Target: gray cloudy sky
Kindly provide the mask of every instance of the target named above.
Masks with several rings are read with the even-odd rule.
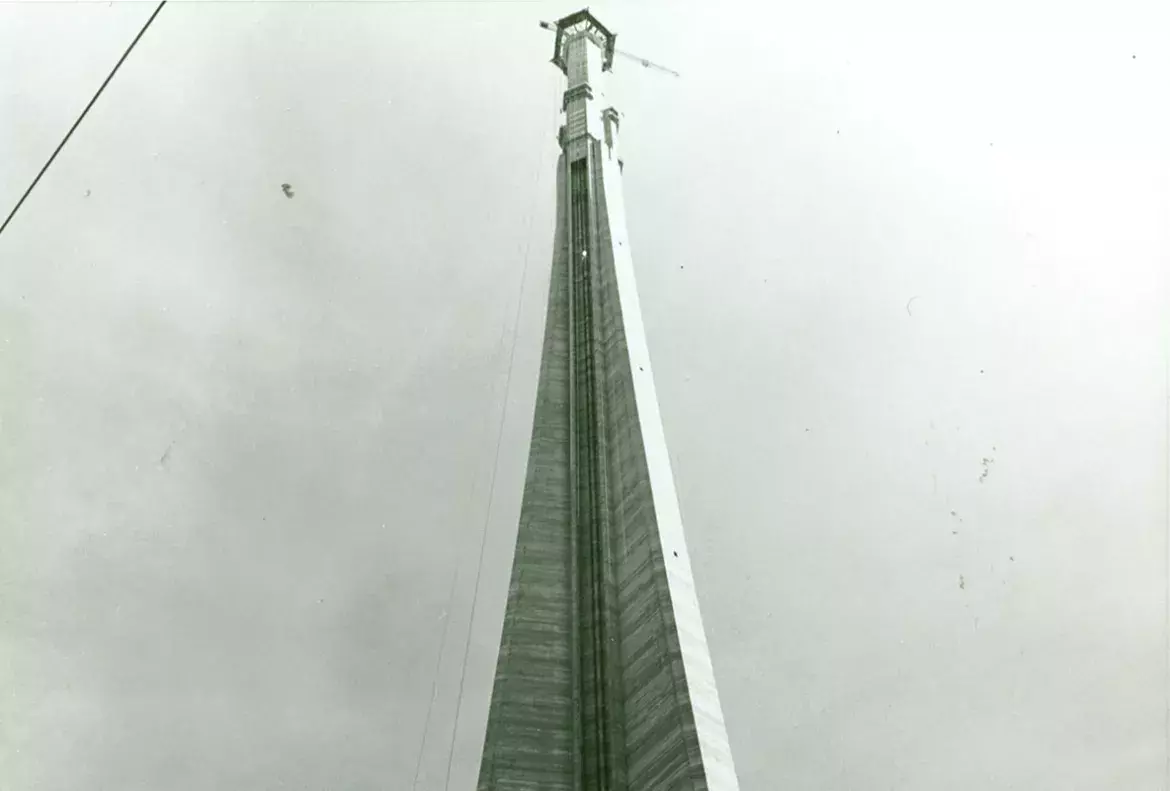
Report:
[[[612,93],[622,109],[630,233],[665,422],[733,748],[745,789],[1165,789],[1167,760],[1167,355],[1170,188],[1170,7],[1163,3],[991,2],[944,10],[936,2],[710,3],[591,3],[626,48],[681,71],[679,80],[619,60]],[[170,3],[0,241],[0,787],[13,790],[410,789],[421,754],[419,789],[444,789],[454,732],[451,788],[469,788],[476,771],[523,478],[551,244],[559,76],[537,21],[577,10],[566,3]],[[0,4],[0,209],[7,213],[153,8],[153,2]],[[514,373],[505,388],[523,272]]]

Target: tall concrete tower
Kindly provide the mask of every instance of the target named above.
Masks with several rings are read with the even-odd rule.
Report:
[[[734,791],[738,788],[698,605],[653,380],[626,231],[618,141],[620,114],[606,102],[604,86],[614,58],[614,35],[585,9],[558,21],[553,61],[566,75],[557,182],[557,223],[541,370],[520,523],[479,781],[479,791]]]

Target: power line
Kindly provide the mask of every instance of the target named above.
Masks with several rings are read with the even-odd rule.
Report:
[[[169,0],[162,0],[159,4],[107,76],[97,91],[70,128],[62,140],[23,194],[0,227],[0,234],[5,230],[25,201],[39,182],[90,110],[151,24]]]
[[[410,791],[417,791],[419,780],[422,775],[422,765],[438,694],[442,660],[447,646],[451,622],[452,607],[463,562],[458,553],[443,614],[443,628],[434,667],[431,695],[424,721],[423,733],[416,759],[416,764]],[[503,356],[507,335],[508,324],[503,323],[496,347],[499,357]],[[474,495],[479,486],[469,486],[467,497],[468,509],[474,504]],[[484,438],[490,439],[490,424],[484,420]],[[499,437],[497,437],[497,446],[494,458],[498,461],[499,447]],[[465,339],[470,341],[472,329],[469,328]],[[400,0],[389,0],[396,3]],[[442,3],[448,0],[437,0]],[[484,530],[487,526],[485,519]],[[462,546],[461,540],[457,545]]]
[[[423,760],[439,690],[440,672],[442,668],[442,660],[447,646],[452,616],[453,604],[462,565],[461,554],[457,553],[447,598],[442,615],[443,627],[435,660],[431,695],[424,721],[423,733],[416,759],[416,764],[410,791],[417,791],[419,780],[422,775]],[[506,324],[501,330],[499,341],[496,345],[501,356],[506,338]],[[474,495],[478,487],[472,486],[468,488],[467,500],[468,508],[474,505]],[[484,438],[490,440],[490,425],[484,421]],[[471,330],[469,327],[466,339],[470,341]],[[462,546],[461,540],[457,545]]]

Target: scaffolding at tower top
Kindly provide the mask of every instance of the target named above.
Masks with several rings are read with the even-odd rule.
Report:
[[[615,45],[616,36],[597,20],[589,11],[585,9],[565,17],[555,23],[540,21],[540,27],[556,33],[552,62],[567,74],[567,65],[564,52],[565,37],[576,33],[585,32],[598,44],[604,55],[603,70],[612,70],[613,58],[618,55],[640,63],[644,68],[654,69],[675,77],[680,77],[679,72],[629,52],[617,49]]]

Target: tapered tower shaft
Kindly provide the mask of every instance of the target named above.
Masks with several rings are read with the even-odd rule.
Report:
[[[479,783],[480,791],[685,791],[738,789],[696,596],[653,381],[626,233],[618,142],[620,115],[605,99],[604,82],[613,60],[614,35],[586,10],[558,21],[553,61],[567,76],[557,175],[557,222],[543,352],[523,503]]]

